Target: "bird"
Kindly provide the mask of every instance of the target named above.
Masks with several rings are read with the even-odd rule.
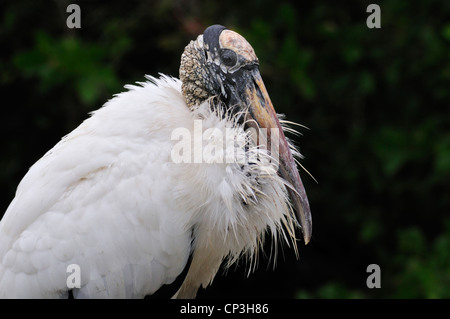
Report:
[[[172,283],[184,273],[184,278],[172,298],[195,298],[199,289],[209,287],[221,266],[228,267],[244,259],[255,269],[265,239],[270,236],[276,244],[281,240],[297,251],[298,228],[306,245],[311,239],[312,223],[310,206],[299,172],[301,155],[284,133],[290,129],[289,122],[276,113],[259,71],[259,61],[252,46],[241,34],[217,24],[208,27],[186,46],[181,56],[179,79],[168,75],[145,76],[146,80],[125,86],[126,91],[115,95],[63,138],[30,168],[19,184],[14,197],[0,222],[0,298],[142,298],[155,294],[163,287]]]

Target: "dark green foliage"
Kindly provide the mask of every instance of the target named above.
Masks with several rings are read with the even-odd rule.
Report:
[[[290,249],[286,247],[278,259],[276,271],[267,271],[263,264],[254,276],[244,280],[245,266],[215,281],[215,285],[199,296],[237,296],[343,298],[450,298],[450,2],[440,1],[378,1],[381,8],[381,29],[369,29],[366,25],[368,1],[319,1],[297,2],[260,0],[211,2],[196,1],[80,1],[83,28],[71,30],[66,27],[66,7],[71,2],[22,0],[0,5],[0,39],[3,47],[0,59],[1,111],[1,211],[5,211],[20,180],[30,166],[62,137],[76,127],[93,110],[99,107],[125,84],[144,80],[144,74],[156,75],[160,72],[177,76],[180,58],[185,45],[211,23],[220,23],[243,34],[253,46],[260,60],[262,75],[277,111],[286,114],[288,119],[307,126],[300,137],[291,136],[306,157],[301,163],[319,180],[317,185],[306,173],[302,174],[313,212],[313,240],[307,247],[300,246],[301,259],[296,261]],[[366,288],[366,266],[374,262],[381,267],[381,289]]]

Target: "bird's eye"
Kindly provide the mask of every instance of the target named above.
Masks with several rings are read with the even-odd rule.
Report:
[[[220,53],[220,57],[221,61],[225,66],[230,67],[234,66],[236,64],[237,60],[237,56],[235,52],[229,49],[222,49]]]

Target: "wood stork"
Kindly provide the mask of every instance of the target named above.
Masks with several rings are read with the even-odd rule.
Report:
[[[224,260],[229,266],[244,256],[254,263],[266,233],[296,244],[295,227],[300,226],[306,243],[310,240],[312,224],[308,200],[293,157],[299,154],[287,141],[260,75],[258,60],[251,45],[239,34],[219,25],[212,25],[186,46],[181,58],[180,80],[162,74],[159,78],[147,77],[148,82],[126,87],[128,91],[117,95],[58,143],[32,166],[19,185],[15,196],[0,223],[0,298],[66,298],[71,292],[75,298],[140,298],[154,293],[162,286],[175,280],[192,259],[186,276],[174,298],[194,298],[199,287],[209,285]],[[79,267],[79,285],[70,290],[67,282],[69,264]],[[272,140],[270,130],[264,135],[258,135],[263,129],[273,129],[280,134],[276,154],[268,147]],[[207,142],[228,146],[224,153],[217,149],[209,153],[202,149]],[[244,155],[244,160],[219,161],[217,156],[231,153]],[[173,160],[177,154],[184,159],[189,151],[199,152],[201,160]],[[182,142],[183,132],[193,137],[201,123],[201,138]],[[215,134],[227,131],[233,134]]]

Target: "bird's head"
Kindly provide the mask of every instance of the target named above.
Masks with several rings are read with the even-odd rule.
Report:
[[[212,25],[205,30],[203,34],[187,45],[182,55],[180,69],[180,76],[184,98],[189,107],[194,107],[211,98],[220,99],[217,104],[226,107],[228,111],[239,115],[247,127],[263,128],[267,129],[267,139],[270,143],[270,129],[279,129],[279,135],[278,148],[279,168],[278,172],[290,186],[288,190],[295,209],[297,218],[302,229],[305,243],[308,243],[311,237],[312,225],[310,209],[306,193],[290,148],[260,74],[258,59],[252,47],[244,37],[220,25]]]

